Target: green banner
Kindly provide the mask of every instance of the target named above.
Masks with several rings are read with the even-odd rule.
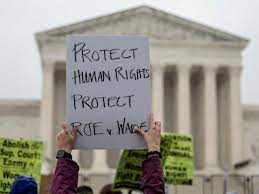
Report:
[[[194,167],[193,158],[193,149],[192,136],[172,133],[162,133],[161,144],[162,163],[166,184],[184,185],[188,185],[192,184],[193,172]],[[141,176],[142,172],[141,167],[143,161],[146,157],[147,150],[124,150],[120,159],[117,169],[114,181],[114,190],[122,189],[141,190]]]
[[[41,172],[42,154],[43,145],[41,141],[25,140],[18,140],[14,139],[0,138],[0,193],[7,194],[9,193],[12,183],[16,176],[21,175],[29,175],[33,177],[37,182],[39,188]]]
[[[167,152],[165,156],[165,160],[163,164],[163,168],[165,177],[165,180],[167,184],[181,185],[191,185],[192,183],[193,173],[194,167],[193,156],[194,158],[193,149],[192,136],[190,135],[172,134],[165,134],[163,137],[167,139],[172,142],[170,146],[169,152]]]

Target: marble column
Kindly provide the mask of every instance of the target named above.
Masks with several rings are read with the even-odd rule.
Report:
[[[94,150],[93,153],[93,164],[91,168],[91,171],[95,173],[105,173],[110,171],[109,166],[108,168],[106,157],[107,159],[107,154],[106,150]]]
[[[54,91],[54,73],[55,63],[51,62],[46,64],[43,67],[43,77],[42,98],[41,104],[40,123],[40,135],[44,143],[44,146],[43,157],[47,159],[47,161],[50,161],[50,164],[52,164],[53,160],[53,148],[54,150],[52,139],[53,141],[53,111]],[[50,165],[49,164],[49,168],[47,174],[51,174],[52,172],[52,165]]]
[[[74,161],[78,163],[77,164],[79,165],[80,168],[80,150],[73,150],[72,152],[72,156]]]
[[[154,114],[156,120],[161,121],[162,125],[162,129],[163,129],[164,115],[164,67],[158,66],[153,66],[152,69],[152,110]]]
[[[177,68],[177,128],[178,132],[179,132],[183,134],[191,134],[191,129],[190,110],[190,66],[184,65],[178,65]]]
[[[218,164],[218,141],[217,120],[217,97],[216,90],[217,92],[216,83],[216,70],[217,70],[215,66],[205,66],[204,69],[204,110],[204,142],[204,163],[205,169],[210,170],[217,170],[219,169]]]
[[[230,140],[231,144],[230,146],[231,152],[230,150],[231,158],[230,156],[231,161],[231,165],[242,160],[243,158],[243,128],[241,103],[240,92],[240,82],[241,70],[242,70],[241,66],[236,66],[238,67],[230,67],[229,70],[230,91]]]

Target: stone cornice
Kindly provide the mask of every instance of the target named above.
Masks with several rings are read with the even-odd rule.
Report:
[[[13,100],[7,99],[1,99],[0,102],[0,116],[20,116],[24,117],[28,116],[33,117],[39,117],[40,109],[40,100],[30,100],[12,99]]]
[[[18,107],[27,106],[25,107],[32,106],[40,106],[40,100],[22,99],[0,99],[0,107],[5,106],[11,106]]]
[[[188,43],[192,42],[193,43],[222,43],[232,45],[241,48],[245,48],[248,43],[248,40],[238,36],[213,28],[167,13],[163,11],[146,6],[142,6],[135,8],[88,20],[78,23],[57,28],[36,34],[36,38],[40,49],[45,44],[62,42],[64,44],[66,35],[71,34],[141,34],[149,36],[152,40],[168,42],[169,39],[172,42]]]

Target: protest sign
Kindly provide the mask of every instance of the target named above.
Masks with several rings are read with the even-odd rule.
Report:
[[[39,188],[41,172],[42,154],[42,142],[38,141],[24,140],[19,140],[3,138],[0,138],[0,193],[9,193],[11,185],[16,176],[21,175],[30,175],[35,179],[37,183]]]
[[[163,165],[164,174],[165,174],[166,183],[170,184],[181,185],[188,185],[192,184],[193,171],[194,167],[193,156],[193,146],[192,139],[191,135],[187,135],[175,134],[171,135],[169,134],[165,134],[164,138],[168,138],[168,139],[172,138],[172,143],[170,147],[169,151],[166,156]]]
[[[147,147],[142,138],[133,131],[134,127],[142,128],[144,130],[148,130],[148,117],[151,110],[151,92],[149,55],[148,44],[148,39],[143,36],[85,36],[73,35],[67,37],[67,99],[67,122],[72,127],[76,125],[80,127],[77,130],[77,139],[75,145],[75,149],[138,149]]]
[[[183,185],[188,185],[192,184],[193,172],[194,167],[193,158],[193,151],[192,136],[172,133],[162,133],[161,144],[162,163],[166,184]],[[124,189],[140,190],[141,182],[141,176],[142,172],[141,167],[143,161],[146,157],[147,150],[124,150],[120,159],[117,169],[114,181],[114,190],[125,188]]]

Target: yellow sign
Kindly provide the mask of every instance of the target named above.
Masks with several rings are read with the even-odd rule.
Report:
[[[162,164],[166,183],[169,184],[181,185],[192,184],[193,172],[194,167],[193,160],[193,149],[192,136],[172,133],[162,133],[161,144]],[[120,159],[114,181],[114,190],[120,189],[122,188],[136,190],[141,190],[141,176],[142,172],[141,167],[143,161],[146,157],[147,150],[124,150]]]
[[[187,135],[175,134],[166,133],[165,135],[164,133],[162,140],[164,141],[168,141],[171,143],[170,146],[171,147],[167,146],[164,148],[169,148],[164,155],[165,155],[165,159],[163,162],[163,169],[165,176],[165,180],[167,184],[182,185],[191,185],[192,183],[194,165],[193,160],[193,148],[192,137],[191,135]],[[165,146],[161,146],[162,148]]]
[[[33,177],[36,181],[39,189],[40,175],[42,159],[42,149],[43,147],[42,142],[38,141],[24,140],[9,139],[5,138],[0,138],[0,193],[7,194],[9,193],[12,183],[16,176],[21,175],[29,175]]]

